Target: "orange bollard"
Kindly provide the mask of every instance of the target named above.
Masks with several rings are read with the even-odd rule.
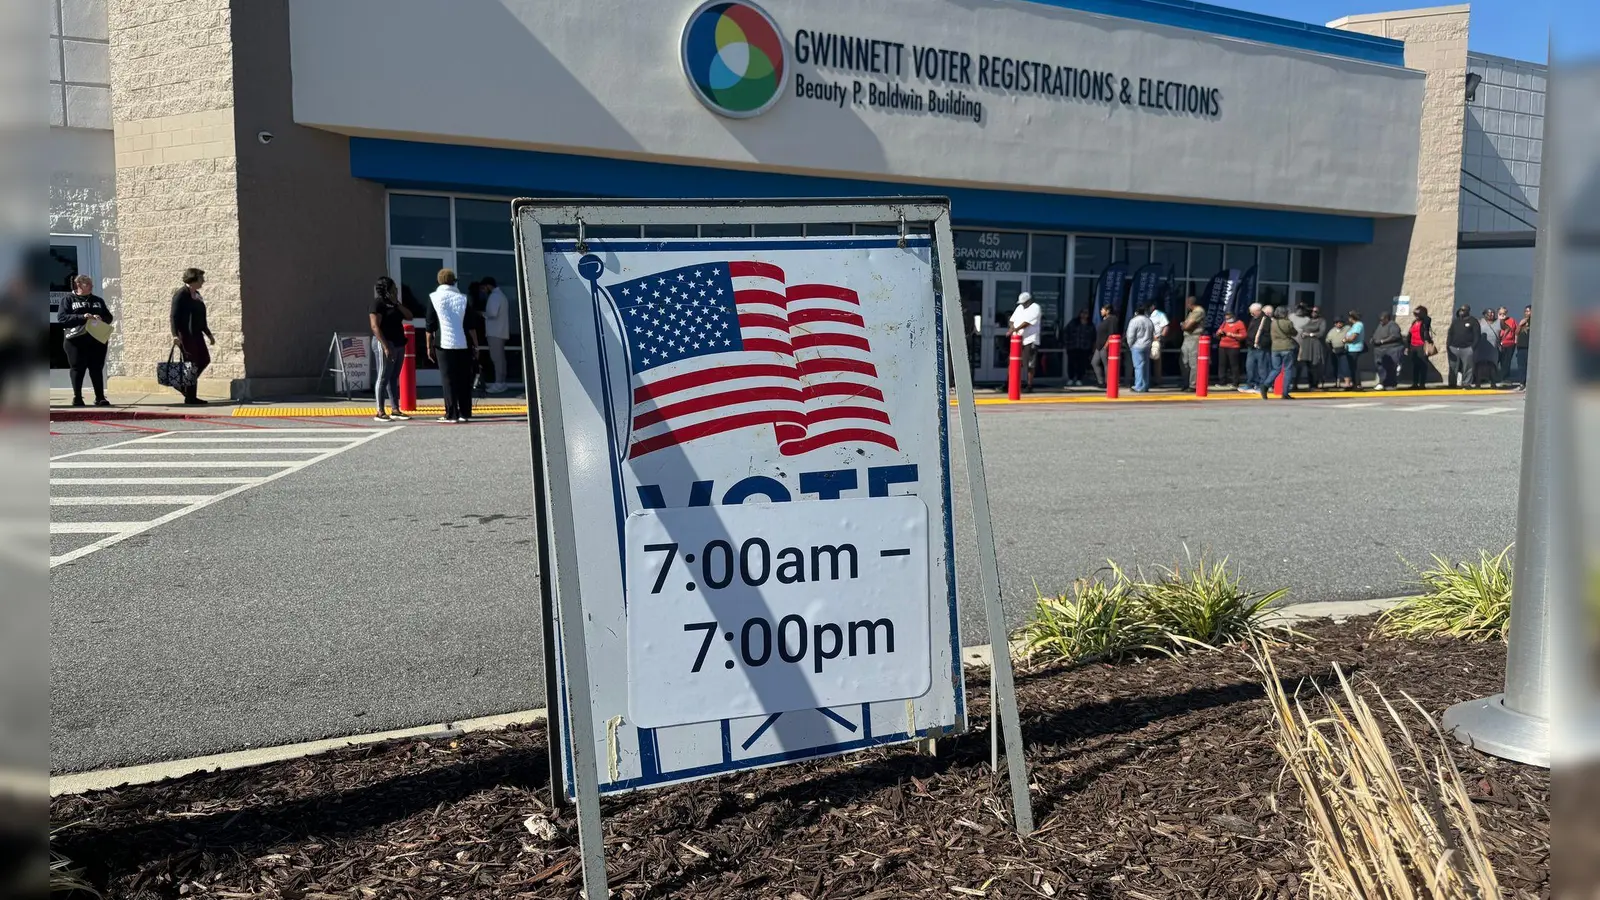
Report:
[[[1021,391],[1022,355],[1022,337],[1020,333],[1015,333],[1011,336],[1010,347],[1008,382],[1008,399],[1014,401],[1019,400]]]
[[[1211,340],[1209,336],[1202,335],[1199,339],[1196,378],[1196,396],[1203,398],[1208,396],[1208,385],[1210,370]]]
[[[416,373],[416,353],[417,345],[415,327],[408,322],[403,325],[406,341],[405,352],[401,369],[399,407],[404,412],[414,412],[417,408]]]
[[[1121,350],[1122,338],[1118,335],[1110,335],[1107,346],[1106,387],[1108,399],[1117,399],[1119,395]]]
[[[1286,381],[1290,374],[1286,371],[1280,371],[1274,384],[1274,389],[1278,396],[1282,397],[1285,393]]]

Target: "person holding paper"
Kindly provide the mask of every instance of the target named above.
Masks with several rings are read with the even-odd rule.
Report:
[[[113,316],[104,300],[93,293],[93,280],[85,275],[76,275],[73,280],[73,293],[61,303],[57,322],[64,327],[64,348],[69,365],[74,407],[85,407],[82,389],[85,372],[89,375],[95,396],[95,406],[111,406],[104,392],[104,367]]]

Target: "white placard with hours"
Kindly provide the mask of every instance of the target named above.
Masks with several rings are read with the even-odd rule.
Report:
[[[915,496],[823,502],[724,506],[636,511],[627,521],[628,586],[629,708],[634,725],[648,728],[919,697],[930,688],[927,507]]]

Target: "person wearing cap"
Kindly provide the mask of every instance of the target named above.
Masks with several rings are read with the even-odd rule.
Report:
[[[1025,291],[1019,294],[1017,305],[1010,318],[1010,334],[1022,336],[1023,364],[1025,375],[1024,391],[1032,393],[1034,372],[1040,339],[1042,311],[1040,306],[1033,299],[1031,293]]]
[[[1475,387],[1475,364],[1476,348],[1481,336],[1482,325],[1473,317],[1468,306],[1460,305],[1447,331],[1448,363],[1448,386],[1453,389],[1458,387],[1465,388]]]
[[[442,268],[437,275],[438,289],[432,293],[426,315],[427,355],[439,368],[444,397],[444,414],[439,421],[449,423],[462,423],[470,421],[472,413],[473,368],[479,346],[469,320],[469,300],[457,287],[457,276],[451,268]]]

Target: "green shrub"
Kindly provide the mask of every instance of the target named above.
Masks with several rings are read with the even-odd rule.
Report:
[[[1132,582],[1112,563],[1110,582],[1098,578],[1080,579],[1073,584],[1071,597],[1038,597],[1033,618],[1018,634],[1027,655],[1042,655],[1077,662],[1121,659],[1141,651],[1164,652],[1162,636],[1148,621],[1131,590]]]
[[[1453,563],[1434,555],[1434,567],[1418,571],[1418,580],[1424,590],[1421,595],[1408,599],[1380,617],[1379,630],[1385,635],[1412,638],[1438,636],[1451,636],[1471,641],[1504,640],[1509,624],[1512,581],[1512,548],[1508,547],[1494,557],[1482,550],[1478,562]]]
[[[1212,648],[1241,641],[1268,637],[1269,632],[1282,630],[1268,624],[1270,605],[1287,595],[1287,588],[1265,593],[1245,589],[1241,576],[1230,568],[1227,559],[1211,564],[1203,554],[1188,566],[1158,567],[1159,577],[1150,581],[1141,579],[1135,583],[1134,590],[1150,622],[1177,652],[1188,645]]]

